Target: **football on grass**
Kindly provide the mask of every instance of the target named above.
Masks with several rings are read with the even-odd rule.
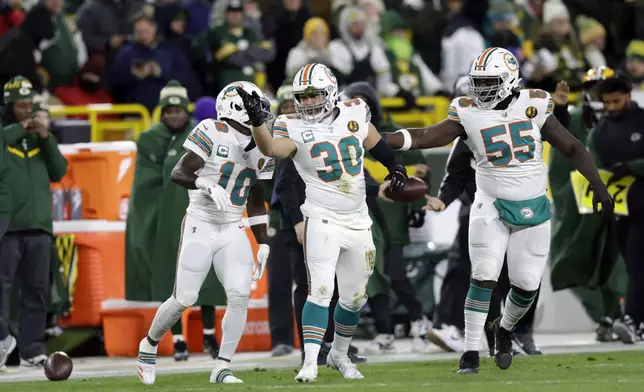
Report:
[[[396,192],[392,192],[389,188],[385,190],[385,196],[390,199],[394,201],[405,203],[414,202],[418,200],[423,199],[428,191],[429,187],[424,181],[419,178],[415,177],[409,177],[404,188],[400,189]]]
[[[72,361],[67,354],[61,351],[57,351],[50,355],[46,361],[44,367],[45,374],[48,379],[52,381],[60,381],[67,380],[70,376],[72,372],[73,366]]]

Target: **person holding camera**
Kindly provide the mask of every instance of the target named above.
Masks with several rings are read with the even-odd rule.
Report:
[[[19,330],[17,344],[20,350],[21,364],[30,367],[42,367],[47,358],[43,341],[47,314],[53,227],[50,182],[59,182],[67,171],[67,161],[60,152],[55,137],[49,133],[49,117],[41,114],[34,116],[33,111],[34,88],[30,80],[18,75],[4,85],[4,137],[6,141],[10,173],[8,182],[11,200],[11,212],[9,225],[6,233],[0,242],[0,367],[16,346],[16,339],[10,335],[7,323],[9,317],[11,297],[14,283],[19,285]]]

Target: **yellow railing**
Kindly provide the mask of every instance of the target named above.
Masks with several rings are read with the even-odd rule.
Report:
[[[132,139],[136,140],[140,134],[152,125],[160,121],[161,111],[159,107],[155,108],[151,114],[144,106],[137,104],[93,104],[85,106],[65,106],[55,105],[50,107],[51,117],[82,115],[87,117],[91,127],[91,142],[105,141],[105,131],[133,131]],[[381,98],[382,108],[391,113],[391,118],[394,122],[407,127],[425,127],[439,122],[445,119],[450,100],[443,97],[419,97],[416,101],[417,108],[404,110],[405,102],[403,98]],[[126,115],[125,119],[98,119],[102,115]],[[574,104],[581,98],[580,94],[570,93],[570,103]],[[194,111],[194,104],[190,104],[189,111]]]
[[[54,117],[82,115],[87,116],[91,129],[91,142],[105,141],[105,131],[133,131],[133,139],[136,140],[140,134],[151,126],[151,121],[149,111],[143,106],[139,104],[92,104],[85,106],[68,106],[54,105],[50,106],[50,114]],[[129,115],[136,116],[139,118],[112,119],[99,120],[99,115]]]

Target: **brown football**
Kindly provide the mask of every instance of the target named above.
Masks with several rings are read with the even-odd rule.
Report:
[[[73,369],[73,365],[72,361],[67,354],[61,351],[57,351],[50,355],[46,361],[44,367],[44,371],[47,378],[52,381],[60,381],[67,380],[70,376]]]
[[[405,187],[393,193],[390,189],[385,189],[385,196],[389,198],[394,201],[405,203],[415,202],[416,201],[424,198],[427,193],[429,189],[428,185],[424,181],[419,178],[415,177],[409,177],[406,183]]]

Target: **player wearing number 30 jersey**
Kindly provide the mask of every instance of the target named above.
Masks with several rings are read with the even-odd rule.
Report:
[[[375,252],[366,202],[363,156],[366,149],[390,171],[391,189],[396,190],[404,185],[407,177],[404,167],[396,164],[394,152],[383,140],[370,122],[371,116],[368,106],[361,99],[338,103],[338,88],[336,79],[331,70],[321,64],[308,64],[296,74],[292,84],[297,116],[281,116],[276,119],[272,135],[264,124],[266,120],[266,105],[259,97],[242,92],[245,106],[251,118],[254,137],[261,151],[268,156],[283,158],[291,157],[306,186],[306,201],[301,208],[305,219],[304,250],[309,280],[309,292],[302,316],[305,358],[303,367],[294,380],[302,382],[316,381],[317,375],[317,358],[327,325],[329,303],[334,290],[334,280],[337,271],[339,301],[334,313],[335,337],[327,361],[328,365],[339,370],[346,379],[364,378],[347,356],[349,344],[360,318],[360,311],[366,300],[366,285],[374,267]]]
[[[187,151],[173,170],[171,177],[174,182],[189,189],[190,202],[184,219],[173,294],[158,309],[147,336],[140,342],[138,360],[138,374],[144,384],[154,384],[157,346],[160,339],[180,318],[183,311],[197,300],[201,286],[212,267],[226,292],[227,307],[222,323],[223,334],[218,357],[210,378],[211,383],[242,383],[230,372],[229,364],[240,340],[245,326],[252,281],[260,279],[270,250],[267,241],[267,222],[263,189],[258,180],[271,179],[276,161],[260,153],[251,135],[249,119],[237,90],[241,88],[261,94],[261,90],[249,82],[236,82],[225,87],[217,97],[218,119],[207,119],[198,124],[189,135],[184,144]],[[252,249],[241,218],[247,206],[248,222],[259,245],[258,266],[253,273],[254,259]]]
[[[506,369],[511,365],[512,357],[511,331],[531,306],[545,269],[550,243],[550,204],[546,196],[547,171],[542,159],[542,142],[547,141],[571,159],[576,167],[591,183],[595,192],[595,205],[601,203],[603,216],[610,220],[613,210],[613,204],[592,160],[583,145],[566,130],[552,114],[554,105],[549,93],[541,90],[519,90],[519,66],[515,57],[507,50],[495,47],[484,50],[472,63],[470,73],[470,99],[463,97],[454,99],[448,109],[448,118],[440,123],[423,129],[404,129],[385,136],[390,145],[401,150],[445,146],[460,136],[475,155],[477,190],[470,215],[469,250],[472,266],[470,287],[465,302],[465,352],[461,358],[459,373],[478,373],[480,343],[492,293],[501,270],[506,252],[511,289],[507,299],[503,315],[495,321],[495,362],[499,368]]]

